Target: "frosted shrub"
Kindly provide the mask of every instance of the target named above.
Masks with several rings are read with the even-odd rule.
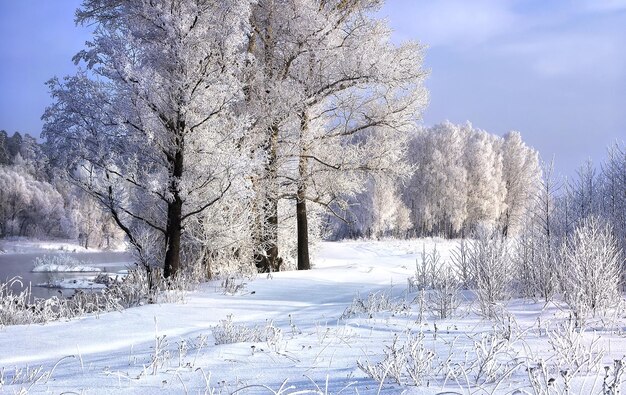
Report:
[[[390,292],[382,291],[369,294],[365,299],[358,295],[354,298],[350,306],[348,306],[340,318],[343,319],[349,318],[361,314],[368,315],[371,319],[374,313],[387,311],[392,313],[405,312],[409,310],[409,306],[404,300],[393,298]]]
[[[430,253],[426,251],[426,248],[424,244],[421,255],[421,260],[416,260],[416,268],[415,275],[409,279],[409,291],[416,290],[422,290],[434,288],[434,283],[437,275],[437,271],[441,266],[441,257],[435,245]]]
[[[473,283],[480,305],[481,312],[488,317],[494,317],[497,313],[496,302],[504,299],[508,296],[507,293],[511,279],[510,267],[511,265],[505,239],[496,231],[491,232],[484,230],[479,230],[477,234],[476,240],[469,243],[468,256],[468,263],[469,273]]]
[[[621,256],[609,225],[601,225],[597,218],[592,217],[584,220],[564,246],[563,251],[563,272],[562,277],[565,300],[573,310],[577,319],[581,319],[590,312],[594,314],[599,311],[616,306],[620,300],[619,286]]]
[[[457,245],[456,248],[451,251],[451,262],[456,274],[462,281],[463,285],[466,289],[471,286],[471,280],[469,262],[469,242],[465,239],[461,239]]]
[[[220,324],[212,328],[216,345],[252,342],[250,343],[266,342],[269,349],[277,352],[280,348],[283,338],[283,334],[281,329],[274,325],[273,321],[268,321],[265,327],[254,326],[250,327],[245,325],[233,323],[232,315],[228,315],[226,319],[220,321]]]
[[[394,382],[401,385],[410,385],[419,386],[424,384],[426,378],[432,375],[435,353],[424,346],[424,334],[420,333],[414,334],[408,333],[406,342],[400,345],[398,341],[398,334],[394,335],[391,345],[385,347],[383,360],[372,364],[369,360],[361,361],[357,361],[357,366],[372,379],[382,384],[387,380]]]
[[[433,289],[429,295],[430,308],[434,311],[437,316],[442,319],[449,318],[459,305],[460,303],[459,299],[460,283],[452,269],[449,267],[445,267],[438,270],[437,275],[434,280]]]

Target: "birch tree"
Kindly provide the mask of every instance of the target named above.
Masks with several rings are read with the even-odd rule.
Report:
[[[504,210],[500,219],[502,230],[504,236],[517,234],[521,229],[525,215],[529,213],[541,182],[541,173],[537,151],[527,146],[523,141],[519,132],[513,131],[506,134],[502,145],[503,174],[506,190],[506,196],[504,202]]]

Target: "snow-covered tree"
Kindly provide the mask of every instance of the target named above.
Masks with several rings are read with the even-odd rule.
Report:
[[[5,130],[0,130],[0,165],[7,165],[11,164],[11,160],[8,148],[8,136]]]
[[[558,192],[561,186],[554,174],[553,163],[544,164],[542,169],[543,178],[531,212],[524,224],[524,232],[519,236],[516,256],[523,290],[529,296],[538,296],[547,301],[551,299],[557,290],[560,282],[558,269],[561,262],[559,250],[563,236],[560,227],[560,214],[558,202]]]
[[[384,22],[374,18],[373,14],[381,2],[369,0],[341,1],[286,0],[282,1],[259,1],[253,12],[253,33],[249,42],[249,52],[255,55],[256,72],[251,73],[248,89],[249,101],[260,120],[261,150],[266,164],[257,182],[264,198],[257,206],[262,247],[258,261],[266,271],[278,259],[277,231],[279,227],[278,200],[285,198],[295,202],[295,212],[298,231],[298,268],[309,269],[308,244],[309,202],[329,209],[361,191],[370,172],[394,170],[401,174],[407,168],[400,165],[407,132],[412,128],[425,103],[425,91],[422,84],[425,74],[421,66],[423,49],[417,43],[397,46],[390,42],[390,33]]]
[[[503,175],[506,186],[506,195],[504,203],[504,211],[500,219],[502,230],[505,236],[518,234],[523,226],[524,217],[528,214],[539,188],[541,179],[541,170],[539,164],[539,159],[537,151],[527,146],[523,141],[519,132],[512,131],[505,135],[502,145]]]
[[[497,145],[499,141],[493,136],[482,130],[473,130],[470,124],[466,124],[469,137],[466,147],[464,160],[467,173],[466,185],[467,203],[467,213],[466,224],[471,232],[475,226],[486,226],[490,228],[495,228],[497,220],[505,210],[506,183],[503,177],[503,161]]]
[[[184,240],[185,223],[191,218],[203,213],[229,190],[244,163],[238,156],[237,144],[245,125],[245,117],[235,117],[233,107],[241,100],[241,87],[238,66],[244,63],[243,39],[248,32],[249,4],[241,1],[129,0],[86,0],[77,12],[77,22],[94,24],[94,39],[75,57],[75,61],[84,61],[89,69],[62,81],[55,78],[48,83],[55,102],[46,110],[43,134],[58,155],[57,159],[68,171],[68,176],[103,204],[136,249],[142,262],[147,265],[163,264],[165,277],[175,275],[181,268],[181,244]],[[155,234],[143,240],[155,240],[156,251],[148,251],[138,235]]]
[[[603,215],[610,223],[615,233],[618,245],[622,252],[622,259],[626,259],[626,147],[622,144],[616,143],[609,146],[606,160],[602,167],[602,175],[603,179],[602,188],[602,211]]]

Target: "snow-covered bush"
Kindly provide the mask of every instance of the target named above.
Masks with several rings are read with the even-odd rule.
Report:
[[[405,300],[396,298],[392,296],[390,291],[379,291],[368,294],[366,298],[363,298],[359,295],[357,295],[343,313],[340,318],[344,319],[359,315],[366,315],[372,318],[374,313],[383,312],[389,312],[396,313],[408,311],[410,308],[408,304]]]
[[[434,313],[441,319],[449,318],[456,309],[460,305],[459,294],[461,286],[459,281],[451,267],[443,267],[438,270],[434,282],[432,291],[429,294],[429,306]]]
[[[503,238],[497,230],[479,229],[476,234],[476,239],[469,242],[468,259],[469,274],[471,279],[471,283],[477,295],[481,312],[488,317],[494,317],[497,313],[496,302],[503,300],[509,296],[508,292],[512,277],[511,263],[509,256],[506,239]]]
[[[232,322],[232,315],[228,315],[226,319],[220,321],[220,324],[212,328],[216,345],[227,344],[242,343],[246,342],[250,343],[267,342],[268,347],[275,352],[279,348],[279,344],[282,340],[282,330],[274,325],[272,321],[268,321],[265,327],[255,326],[248,326]]]
[[[418,386],[422,385],[431,374],[433,370],[433,363],[436,355],[433,351],[426,348],[424,344],[424,334],[420,332],[415,334],[408,332],[405,343],[399,344],[397,334],[394,335],[391,345],[385,347],[383,351],[384,355],[381,361],[373,363],[367,359],[363,361],[357,361],[357,366],[368,376],[381,384],[388,380],[401,385],[409,385]]]
[[[451,251],[451,261],[452,267],[456,273],[456,275],[462,283],[463,287],[468,288],[471,284],[471,277],[469,261],[469,242],[465,239],[461,239],[457,244],[456,248]]]
[[[577,319],[583,319],[586,314],[598,312],[617,305],[621,300],[619,289],[621,274],[621,255],[609,224],[604,226],[598,218],[590,217],[582,222],[564,246],[563,251],[562,284],[565,300],[573,310]]]

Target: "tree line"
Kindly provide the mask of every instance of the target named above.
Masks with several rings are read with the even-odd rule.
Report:
[[[18,132],[9,137],[5,130],[0,130],[0,238],[13,237],[58,237],[78,240],[83,247],[88,248],[94,247],[101,248],[112,247],[121,241],[123,237],[107,214],[92,198],[57,175],[58,171],[50,166],[45,144],[41,144],[33,137],[27,133],[23,135]]]

